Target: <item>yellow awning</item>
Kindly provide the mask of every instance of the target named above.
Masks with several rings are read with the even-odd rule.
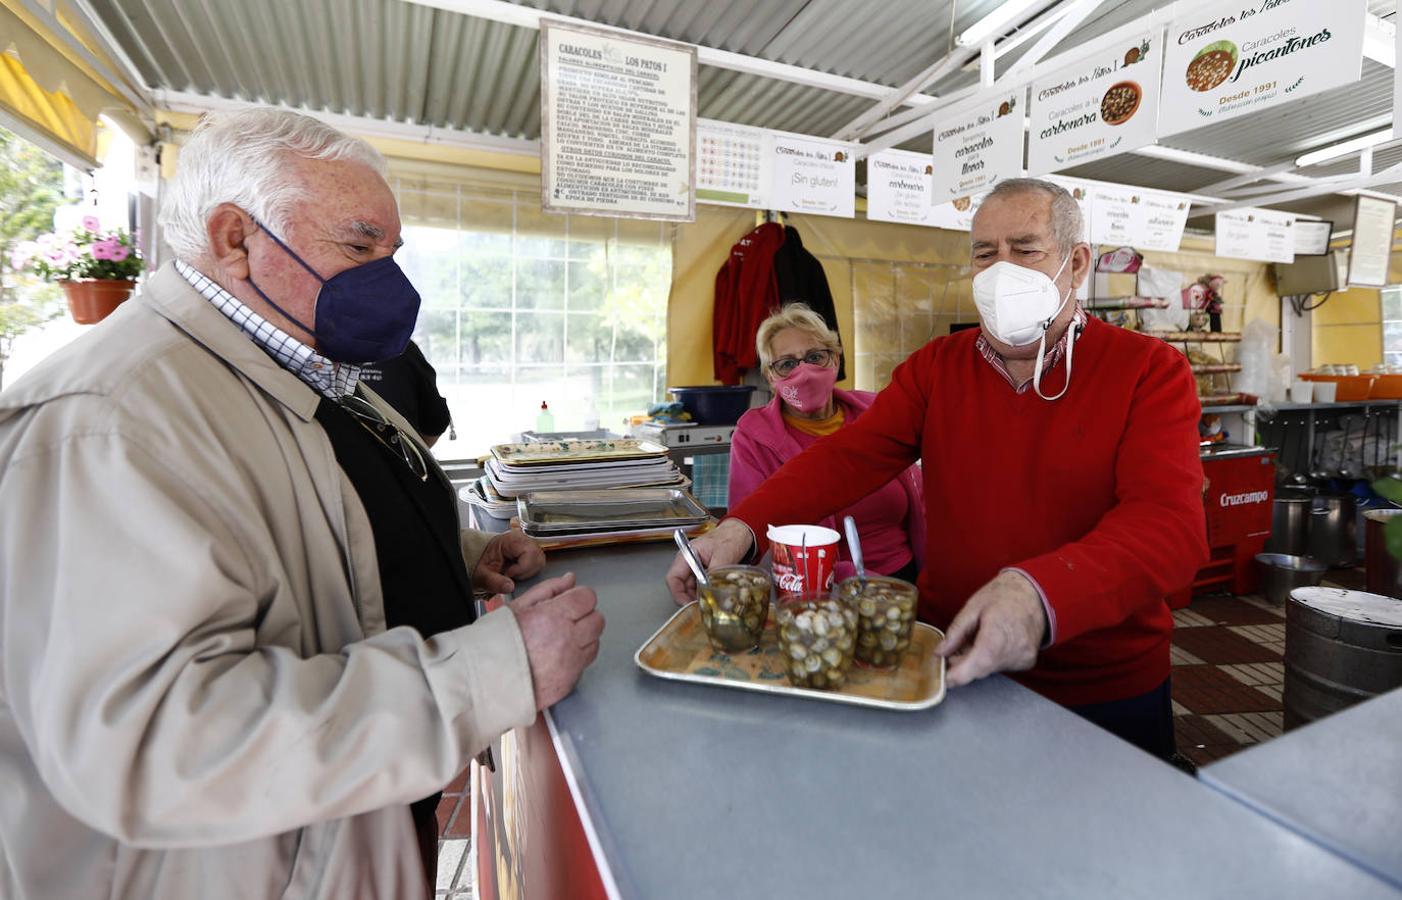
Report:
[[[19,0],[0,0],[0,122],[77,166],[88,168],[96,166],[98,117],[105,114],[130,121],[138,118],[138,111],[119,91],[37,17],[25,9]]]

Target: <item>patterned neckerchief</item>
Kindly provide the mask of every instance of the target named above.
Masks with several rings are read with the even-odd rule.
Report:
[[[1002,358],[980,331],[976,341],[976,347],[985,360],[1013,387],[1016,393],[1020,394],[1029,389],[1033,380],[1031,376],[1019,384],[1012,376]],[[1067,331],[1045,355],[1042,369],[1044,376],[1055,368],[1064,357],[1069,333],[1074,328],[1083,328],[1088,318],[1078,303]]]
[[[176,260],[176,270],[205,298],[282,367],[296,376],[326,398],[337,400],[354,394],[360,377],[360,366],[333,362],[270,323],[205,275],[182,261]]]

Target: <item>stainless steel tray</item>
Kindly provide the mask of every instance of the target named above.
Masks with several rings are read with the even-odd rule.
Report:
[[[945,695],[945,660],[933,653],[944,635],[932,626],[917,622],[912,633],[911,646],[898,669],[886,671],[863,668],[854,664],[843,687],[835,692],[793,687],[787,680],[785,662],[779,647],[772,613],[758,649],[737,653],[715,651],[706,638],[697,603],[693,602],[677,611],[635,654],[635,663],[645,672],[659,678],[847,704],[902,711],[923,710],[941,703]]]
[[[496,445],[491,448],[492,455],[501,463],[512,466],[527,466],[631,460],[667,456],[667,448],[654,442],[630,438],[615,438],[598,440],[554,441]]]
[[[663,488],[635,488],[631,489],[532,492],[517,498],[517,514],[523,528],[532,533],[545,534],[674,526],[684,527],[701,523],[710,515],[686,490]]]

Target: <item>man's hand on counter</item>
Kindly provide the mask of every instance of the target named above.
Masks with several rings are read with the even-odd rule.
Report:
[[[541,710],[553,705],[571,691],[582,672],[596,657],[605,620],[597,608],[597,598],[593,589],[576,585],[573,572],[541,582],[511,603],[525,645],[532,677],[536,707]]]
[[[1044,607],[1038,591],[1027,578],[1017,572],[1003,572],[979,589],[967,602],[948,628],[945,639],[935,651],[950,661],[947,679],[950,687],[957,687],[997,672],[1027,670],[1034,665],[1048,625]]]
[[[726,519],[713,531],[692,540],[691,545],[701,563],[706,569],[739,563],[748,558],[754,543],[754,538],[748,526],[736,519]],[[666,582],[674,600],[680,606],[696,599],[696,579],[679,551],[666,574]]]
[[[545,565],[545,554],[536,541],[514,528],[493,539],[485,548],[475,567],[474,578],[480,588],[492,593],[511,593],[514,589],[514,580],[528,579],[539,573]]]

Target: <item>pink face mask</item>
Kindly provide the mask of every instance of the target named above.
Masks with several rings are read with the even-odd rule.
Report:
[[[837,369],[833,367],[801,363],[797,369],[787,376],[774,382],[774,387],[783,401],[798,411],[809,412],[822,409],[830,399],[837,377]]]

